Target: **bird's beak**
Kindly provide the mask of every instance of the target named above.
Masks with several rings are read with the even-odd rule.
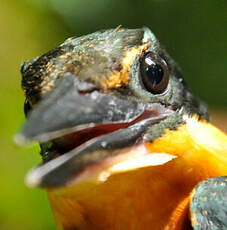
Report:
[[[143,142],[143,136],[151,125],[156,124],[173,114],[173,110],[157,103],[149,103],[122,98],[114,95],[101,93],[90,84],[79,81],[76,77],[71,74],[67,73],[63,78],[58,80],[56,86],[32,111],[28,116],[27,121],[22,130],[16,137],[17,142],[23,143],[31,141],[37,141],[41,142],[41,147],[43,142],[51,141],[51,147],[45,150],[50,157],[47,161],[30,172],[28,178],[28,184],[35,186],[46,187],[61,186],[66,184],[74,178],[79,176],[82,172],[87,171],[89,167],[102,163],[111,157],[114,157],[123,152],[121,150],[137,144]]]

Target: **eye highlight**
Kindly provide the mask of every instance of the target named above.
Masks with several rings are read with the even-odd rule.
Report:
[[[169,79],[168,67],[166,63],[162,58],[157,55],[150,52],[149,52],[142,57],[140,64],[140,74],[142,82],[144,86],[147,90],[153,94],[159,94],[163,93],[166,89],[168,85]]]

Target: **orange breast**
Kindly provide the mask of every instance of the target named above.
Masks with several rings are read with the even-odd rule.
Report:
[[[227,137],[221,132],[211,125],[206,123],[196,121],[196,119],[187,119],[187,123],[179,128],[177,131],[167,131],[165,135],[151,143],[146,143],[146,148],[149,154],[158,153],[166,153],[178,156],[162,165],[148,166],[137,169],[111,175],[105,182],[100,182],[93,180],[88,180],[76,185],[59,189],[48,190],[48,195],[56,222],[60,229],[103,230],[146,230],[150,229],[161,230],[169,230],[190,229],[187,216],[188,198],[194,186],[200,181],[213,176],[227,175]]]

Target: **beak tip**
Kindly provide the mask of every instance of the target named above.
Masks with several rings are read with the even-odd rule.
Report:
[[[14,138],[14,142],[19,145],[23,145],[27,143],[29,141],[28,138],[21,133],[19,133],[15,135]]]
[[[29,172],[28,173],[25,178],[25,184],[29,187],[33,188],[38,187],[40,187],[41,181],[39,175],[33,170],[32,170]]]

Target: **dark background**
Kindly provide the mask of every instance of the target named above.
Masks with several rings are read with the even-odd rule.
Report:
[[[65,39],[71,36],[78,36],[106,28],[114,28],[120,25],[124,27],[133,28],[147,26],[153,31],[174,59],[179,63],[194,93],[209,104],[213,117],[213,121],[219,125],[222,129],[226,129],[227,91],[226,62],[226,53],[227,37],[226,18],[227,0],[192,0],[188,1],[172,0],[78,0],[0,0],[0,117],[1,121],[0,130],[0,142],[1,146],[0,157],[0,229],[8,230],[15,229],[20,230],[31,229],[35,230],[42,229],[54,229],[54,223],[45,192],[37,189],[32,190],[26,187],[23,182],[26,172],[40,161],[38,146],[20,147],[13,143],[13,136],[22,124],[24,119],[22,106],[24,98],[20,85],[21,77],[19,71],[20,62],[38,56],[62,43]]]

